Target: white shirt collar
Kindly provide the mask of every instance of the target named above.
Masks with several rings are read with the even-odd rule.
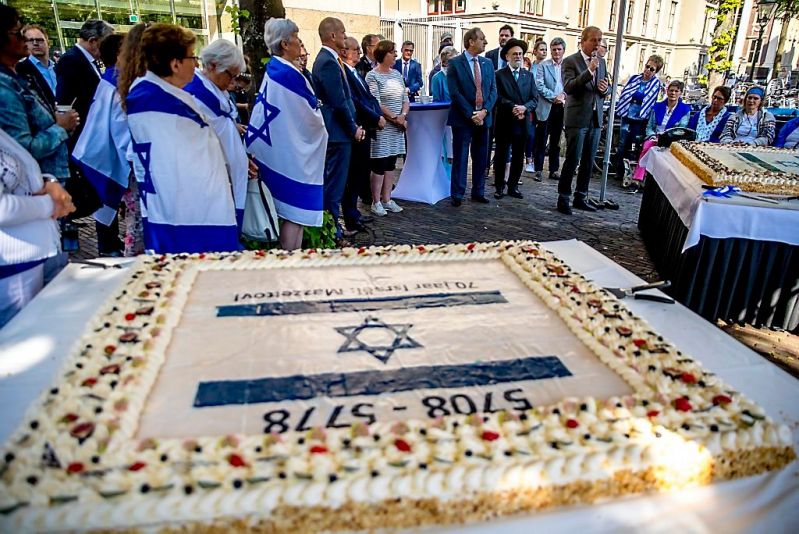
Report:
[[[76,46],[82,53],[86,58],[88,62],[92,65],[93,70],[97,73],[98,77],[101,77],[101,75],[95,64],[96,59],[82,46],[78,42]]]
[[[586,55],[582,49],[580,49],[580,53],[582,56],[585,62],[587,62],[591,60],[591,56]]]

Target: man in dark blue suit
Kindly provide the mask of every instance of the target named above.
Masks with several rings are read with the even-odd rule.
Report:
[[[515,198],[523,198],[518,186],[523,166],[525,145],[532,126],[530,118],[537,105],[537,92],[533,75],[523,67],[523,58],[527,48],[527,42],[513,38],[508,40],[501,50],[501,57],[507,65],[496,72],[496,79],[498,99],[495,111],[496,154],[494,160],[494,170],[496,191],[494,197],[500,200],[504,195],[504,179],[509,153],[512,148],[512,157],[508,182],[508,195]]]
[[[347,78],[355,107],[356,111],[356,122],[361,125],[367,132],[367,136],[363,141],[354,143],[352,149],[347,180],[342,201],[342,209],[346,229],[353,234],[357,232],[367,230],[363,223],[368,222],[373,218],[363,216],[357,208],[357,201],[359,194],[365,203],[371,205],[370,172],[369,166],[370,158],[370,137],[375,137],[375,131],[384,128],[386,122],[379,103],[369,90],[365,82],[359,75],[355,67],[359,64],[360,48],[356,39],[349,36],[345,41],[346,47],[340,52],[347,71]]]
[[[342,232],[339,221],[340,207],[346,182],[353,141],[362,141],[365,137],[365,132],[356,122],[356,112],[347,80],[344,65],[339,56],[339,51],[345,47],[346,34],[345,27],[340,19],[328,17],[321,21],[318,30],[322,47],[315,60],[312,71],[314,89],[321,104],[321,109],[328,136],[324,175],[324,208],[332,214],[336,223],[336,237],[341,240]]]
[[[393,68],[402,74],[409,92],[409,100],[413,103],[419,94],[423,85],[422,69],[420,63],[412,58],[414,52],[415,46],[412,41],[405,41],[402,45],[402,57],[396,60]]]
[[[478,28],[472,28],[463,36],[465,52],[449,61],[447,75],[447,84],[452,103],[450,109],[447,124],[452,127],[453,137],[453,163],[451,177],[451,202],[454,207],[460,206],[466,191],[466,176],[469,154],[472,158],[472,186],[471,197],[474,202],[489,203],[484,194],[488,151],[488,133],[492,119],[491,113],[497,98],[495,71],[490,60],[479,56],[485,49],[486,41],[483,32]]]

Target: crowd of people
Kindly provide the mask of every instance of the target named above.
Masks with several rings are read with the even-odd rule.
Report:
[[[450,103],[442,156],[451,163],[450,205],[460,207],[468,195],[472,202],[487,205],[485,186],[493,151],[494,198],[523,198],[519,186],[524,171],[540,183],[548,158],[548,178],[558,181],[557,211],[571,215],[572,209],[594,211],[599,207],[587,194],[610,87],[602,30],[593,26],[583,29],[578,49],[569,55],[563,38],[528,43],[515,38],[512,26],[499,28],[499,46],[486,52],[487,38],[478,27],[467,30],[458,51],[450,34],[443,34],[433,70],[425,77],[411,41],[398,43],[370,33],[360,41],[348,36],[341,20],[327,16],[317,28],[322,45],[311,67],[296,24],[289,19],[270,19],[263,34],[271,56],[254,105],[247,105],[248,61],[235,44],[219,39],[198,52],[194,33],[174,24],[137,24],[123,36],[102,20],[88,20],[80,28],[78,42],[54,63],[44,27],[23,22],[13,7],[0,6],[0,326],[6,322],[66,262],[58,236],[76,217],[94,216],[101,255],[136,255],[145,251],[181,253],[238,250],[254,182],[263,199],[262,209],[277,211],[280,247],[292,250],[301,247],[305,228],[322,226],[325,212],[331,214],[340,246],[374,218],[404,211],[391,195],[398,179],[397,160],[405,156],[411,102],[431,100]],[[646,138],[645,151],[663,131],[675,126],[690,126],[702,141],[764,145],[775,142],[774,116],[762,109],[764,91],[753,86],[736,114],[726,108],[731,93],[725,86],[713,90],[711,104],[695,114],[681,99],[683,84],[671,81],[661,102],[663,59],[652,55],[641,74],[632,77],[621,91],[618,109],[621,124],[617,168],[621,168],[636,137]],[[776,146],[796,147],[799,142],[799,124],[788,124]],[[119,215],[125,216],[125,236],[120,240]],[[561,162],[561,139],[566,135],[565,156]],[[467,169],[471,159],[471,186],[468,190]]]

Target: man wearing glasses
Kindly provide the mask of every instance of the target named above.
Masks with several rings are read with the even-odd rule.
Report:
[[[395,61],[394,69],[399,71],[402,75],[409,93],[409,101],[413,103],[419,94],[423,85],[422,71],[420,63],[412,58],[415,48],[413,41],[406,41],[401,45],[402,57]]]
[[[17,73],[27,81],[32,89],[53,114],[55,113],[55,94],[57,81],[55,70],[55,63],[49,59],[49,45],[47,33],[41,26],[34,24],[26,26],[22,29],[29,56],[17,65]]]
[[[365,80],[366,74],[374,68],[378,64],[374,56],[374,52],[378,42],[381,40],[379,36],[374,34],[366,34],[361,41],[361,46],[363,54],[355,66],[355,70],[361,78]]]

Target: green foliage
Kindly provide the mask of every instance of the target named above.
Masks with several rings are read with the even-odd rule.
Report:
[[[241,27],[240,23],[242,19],[248,20],[251,15],[250,11],[246,9],[240,9],[240,7],[236,5],[229,5],[225,7],[225,12],[229,13],[231,17],[231,28],[234,34],[234,35],[241,36]]]
[[[708,72],[725,72],[732,68],[731,51],[731,45],[733,42],[737,31],[736,27],[729,27],[728,16],[732,14],[737,9],[743,6],[743,0],[720,0],[717,9],[717,18],[712,41],[708,50],[709,61],[705,66]]]
[[[328,211],[324,211],[323,224],[321,227],[304,227],[303,248],[321,248],[328,249],[336,247],[336,226],[333,217]]]

